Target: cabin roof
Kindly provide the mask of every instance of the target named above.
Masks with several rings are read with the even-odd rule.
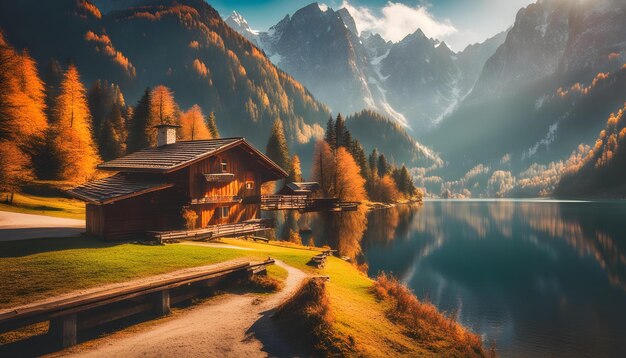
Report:
[[[93,204],[106,204],[155,191],[166,189],[174,185],[161,180],[153,180],[142,178],[131,177],[123,173],[118,174],[105,178],[92,181],[72,189],[68,191],[72,196]]]
[[[290,190],[296,193],[310,193],[320,189],[320,187],[319,183],[315,182],[292,182],[287,184],[286,183],[285,188]]]
[[[277,177],[286,177],[288,174],[280,167],[265,155],[255,148],[243,138],[237,137],[235,138],[226,138],[205,140],[185,141],[180,141],[171,144],[143,149],[120,158],[115,159],[99,165],[98,168],[104,170],[127,172],[145,172],[168,173],[178,170],[218,153],[237,146],[243,146],[247,148],[249,153],[257,157],[259,160],[273,171]]]

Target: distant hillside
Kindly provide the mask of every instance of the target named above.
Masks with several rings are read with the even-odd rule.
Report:
[[[605,127],[599,134],[596,141],[578,165],[567,168],[555,191],[556,196],[573,197],[617,197],[622,198],[626,197],[626,102],[623,107],[610,115]]]
[[[443,161],[434,153],[414,140],[399,124],[376,112],[371,110],[364,110],[348,116],[346,120],[346,125],[354,137],[359,140],[368,155],[375,148],[380,152],[385,154],[390,162],[394,162],[398,165],[404,164],[408,167],[422,167],[426,168],[443,166]]]
[[[4,30],[9,41],[19,48],[26,48],[37,61],[44,79],[48,61],[53,57],[63,63],[72,62],[77,66],[83,80],[88,87],[99,78],[120,85],[128,103],[134,104],[146,88],[162,84],[171,88],[178,103],[184,110],[197,102],[206,114],[214,110],[221,133],[227,136],[245,136],[257,145],[264,146],[275,118],[283,119],[290,144],[295,145],[308,142],[314,137],[323,135],[322,127],[329,115],[328,108],[320,103],[299,83],[273,65],[260,50],[224,23],[217,12],[203,0],[127,1],[117,1],[108,8],[111,12],[103,13],[89,1],[64,0],[46,1],[25,0],[0,2],[0,27]],[[147,5],[125,10],[126,4],[135,5],[141,3]]]

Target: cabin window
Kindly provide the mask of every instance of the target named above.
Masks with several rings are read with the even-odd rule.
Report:
[[[228,218],[229,216],[229,210],[230,208],[226,206],[219,208],[220,218]]]
[[[222,173],[226,173],[228,170],[228,165],[226,160],[221,160],[221,169]]]
[[[246,181],[245,185],[245,189],[248,190],[254,190],[254,181]]]

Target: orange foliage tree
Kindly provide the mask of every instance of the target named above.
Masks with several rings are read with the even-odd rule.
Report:
[[[45,99],[44,86],[38,74],[35,62],[26,51],[19,53],[8,43],[0,32],[0,191],[10,192],[10,202],[14,194],[25,182],[32,179],[31,158],[28,154],[33,152],[34,146],[42,142],[47,126],[47,122],[45,114]]]
[[[81,182],[89,179],[94,174],[96,164],[100,161],[93,139],[91,124],[91,118],[86,99],[86,91],[80,80],[78,70],[74,65],[70,65],[64,75],[54,109],[54,135],[53,144],[59,163],[58,178],[74,182]]]
[[[194,105],[180,116],[180,122],[181,128],[179,134],[180,139],[185,140],[198,140],[211,139],[212,137],[201,109],[198,105]]]
[[[176,103],[174,99],[173,93],[167,86],[159,85],[152,90],[150,111],[152,117],[158,122],[154,124],[177,124],[179,113],[178,105]]]

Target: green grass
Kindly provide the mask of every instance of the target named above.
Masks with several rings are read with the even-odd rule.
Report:
[[[161,246],[149,246],[105,243],[91,238],[69,238],[0,243],[0,269],[3,273],[3,278],[0,282],[0,309],[79,289],[172,271],[178,269],[209,264],[243,257],[255,260],[265,259],[270,256],[313,275],[329,275],[330,279],[326,286],[333,318],[332,327],[333,333],[352,343],[359,356],[455,356],[455,352],[447,349],[445,345],[440,346],[408,337],[405,328],[391,321],[387,315],[388,305],[377,300],[373,292],[374,281],[362,273],[353,265],[334,257],[329,257],[325,268],[319,269],[307,265],[311,257],[317,254],[320,250],[274,244],[264,244],[233,239],[223,239],[224,243],[254,250],[243,250],[180,244]],[[269,276],[283,281],[287,276],[287,271],[275,265],[268,268]],[[452,335],[445,336],[445,331],[440,338],[442,342],[449,341]]]
[[[78,219],[85,219],[85,206],[84,202],[57,196],[42,196],[38,195],[15,193],[12,205],[5,203],[6,193],[0,194],[0,211],[5,211],[29,214],[42,215],[65,218]]]
[[[306,265],[310,258],[318,253],[317,251],[300,248],[262,244],[237,240],[223,240],[229,244],[246,247],[258,250],[264,254],[277,258],[292,266],[299,268],[313,275],[330,275],[330,280],[326,285],[334,318],[333,327],[336,333],[353,341],[358,355],[370,357],[389,356],[446,356],[452,353],[444,348],[434,352],[431,343],[421,342],[406,336],[404,328],[390,321],[386,314],[387,307],[376,299],[372,291],[374,281],[358,270],[355,266],[336,257],[329,257],[325,268],[319,269]],[[443,341],[449,337],[442,337]]]
[[[72,291],[109,283],[122,282],[130,279],[169,272],[179,269],[210,264],[246,256],[256,256],[249,251],[223,249],[185,245],[149,246],[130,244],[115,244],[105,243],[93,238],[81,238],[50,239],[4,242],[0,242],[0,271],[2,275],[0,282],[0,308],[5,308]]]

